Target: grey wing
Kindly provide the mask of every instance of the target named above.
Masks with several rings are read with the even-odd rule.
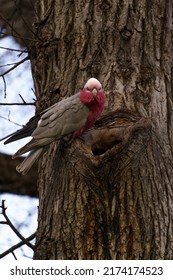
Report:
[[[42,115],[35,130],[33,131],[32,136],[32,137],[36,139],[43,138],[61,138],[61,137],[69,134],[81,128],[86,122],[88,116],[89,108],[84,104],[80,101],[79,94],[77,94],[73,96],[59,102],[53,106],[46,112]]]

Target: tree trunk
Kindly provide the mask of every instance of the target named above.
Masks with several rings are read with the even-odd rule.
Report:
[[[37,16],[34,32],[38,35],[38,42],[30,49],[32,68],[37,97],[37,111],[41,110],[64,98],[73,94],[84,84],[89,77],[94,76],[101,81],[106,92],[107,102],[104,115],[88,133],[65,147],[59,142],[52,144],[49,150],[40,163],[39,174],[39,193],[40,199],[35,259],[173,259],[172,237],[173,233],[173,146],[172,142],[173,136],[172,55],[172,0],[106,1],[58,1],[42,0],[37,2],[35,9]]]

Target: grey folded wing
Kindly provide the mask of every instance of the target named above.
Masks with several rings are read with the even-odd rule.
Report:
[[[57,103],[44,113],[41,117],[36,128],[32,133],[31,135],[34,139],[47,138],[54,138],[58,139],[75,131],[83,127],[87,120],[89,109],[85,104],[80,101],[79,94],[76,94],[76,95],[61,101]]]
[[[89,111],[88,107],[81,102],[79,97],[79,93],[74,95],[55,104],[30,119],[28,123],[21,129],[4,138],[10,137],[3,143],[6,144],[30,136],[34,138],[51,137],[59,138],[81,128],[85,124]]]

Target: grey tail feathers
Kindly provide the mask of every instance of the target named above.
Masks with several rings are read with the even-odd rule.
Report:
[[[23,162],[16,167],[16,169],[18,172],[23,174],[24,175],[28,172],[34,163],[39,159],[42,154],[44,150],[44,148],[38,148],[40,149],[36,149],[30,152],[30,154],[25,158]]]

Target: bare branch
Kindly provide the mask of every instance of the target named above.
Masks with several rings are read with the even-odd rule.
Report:
[[[21,64],[27,60],[29,60],[29,56],[26,56],[25,58],[18,62],[12,67],[6,71],[4,73],[0,74],[0,77],[4,78],[2,77],[4,76],[16,68]]]
[[[13,251],[11,252],[14,257],[15,260],[17,260],[17,258],[14,252]]]
[[[24,243],[25,244],[29,247],[34,250],[34,245],[31,244],[27,239],[23,237],[23,234],[22,236],[18,230],[17,230],[8,217],[6,213],[6,209],[7,209],[5,206],[5,200],[2,200],[2,206],[1,204],[0,208],[2,208],[2,214],[6,220],[7,223],[14,232]]]
[[[15,32],[15,34],[17,34],[21,40],[21,42],[22,40],[25,46],[26,44],[26,43],[24,39],[25,38],[22,38],[18,32],[14,29],[13,25],[10,24],[8,20],[6,20],[1,14],[0,17],[5,23],[6,24],[10,27],[13,32]],[[14,37],[14,34],[13,35]]]
[[[26,105],[26,103],[24,99],[20,93],[19,96],[22,100],[24,102],[22,103]]]
[[[15,65],[19,62],[12,62],[14,63],[9,63],[2,65],[0,65],[0,68],[8,67],[9,66]]]
[[[24,245],[25,245],[25,242],[22,241],[18,243],[7,250],[0,254],[0,259],[4,257],[10,253],[11,253],[15,250],[19,248]],[[28,242],[32,240],[36,237],[36,233],[34,233],[27,238],[26,239]]]
[[[6,38],[7,36],[7,34],[1,31],[0,32],[0,39]],[[2,35],[1,36],[1,34],[2,34]]]
[[[0,118],[1,118],[10,122],[18,126],[23,127],[23,126],[17,123],[10,120],[9,115],[8,118],[4,117],[5,116],[0,116]],[[0,139],[0,141],[1,141],[5,139]]]
[[[9,224],[5,221],[0,221],[0,224]]]
[[[6,84],[5,77],[3,75],[2,77],[4,84],[4,97],[5,99],[7,95],[6,88]]]
[[[5,50],[17,52],[24,53],[28,53],[28,51],[26,50],[22,50],[9,48],[0,46],[0,49],[4,49]]]
[[[0,103],[0,105],[5,106],[12,106],[17,105],[22,106],[20,105],[31,106],[35,106],[35,102],[26,102],[24,103]]]
[[[11,36],[17,39],[21,39],[19,40],[23,39],[25,39],[21,41],[25,41],[24,40],[36,42],[39,40],[30,39],[32,38],[27,38],[22,36],[18,36],[14,35],[14,32]],[[0,39],[4,38],[10,35],[6,32],[4,32],[0,31],[0,35],[1,34],[4,36],[0,36]],[[25,44],[22,45],[26,46],[26,42]]]

